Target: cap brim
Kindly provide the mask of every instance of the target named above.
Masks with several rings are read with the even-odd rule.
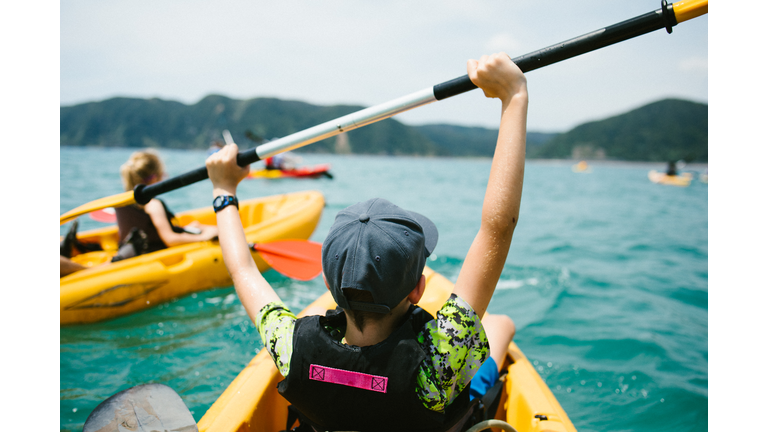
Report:
[[[426,256],[430,256],[435,249],[438,239],[438,231],[434,223],[427,217],[412,211],[408,211],[408,212],[422,228],[425,239],[425,248],[427,252]]]

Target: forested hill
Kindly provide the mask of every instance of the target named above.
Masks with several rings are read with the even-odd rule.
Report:
[[[229,129],[240,146],[251,147],[262,141],[285,136],[364,108],[350,105],[319,106],[301,102],[267,98],[240,100],[212,94],[191,105],[160,99],[115,98],[60,108],[60,145],[66,146],[206,148],[215,140],[222,140],[222,130]],[[601,158],[637,160],[677,160],[692,155],[697,160],[706,160],[707,128],[706,105],[668,99],[610,119],[580,126],[565,134],[528,132],[528,157],[583,158]],[[445,156],[492,156],[498,129],[449,125],[408,126],[392,118],[298,149],[302,152]],[[670,158],[670,154],[684,154]]]
[[[285,136],[361,109],[356,106],[317,106],[302,102],[265,98],[238,100],[212,94],[193,105],[158,99],[113,98],[108,100],[60,108],[60,144],[71,146],[207,148],[213,140],[223,141],[221,131],[229,129],[236,142],[250,146],[256,145],[248,136],[258,140]],[[305,152],[367,153],[372,154],[412,154],[437,155],[441,152],[430,140],[414,129],[391,119],[349,132],[346,140],[328,139],[303,148]]]
[[[675,99],[666,99],[642,107],[620,115],[603,120],[586,123],[553,138],[545,144],[529,151],[529,157],[546,158],[603,159],[638,161],[676,161],[682,159],[687,161],[706,162],[708,155],[708,106],[705,104]]]
[[[238,144],[252,147],[263,141],[281,137],[365,108],[360,106],[318,106],[302,102],[265,98],[238,100],[212,94],[193,105],[158,99],[114,98],[102,101],[62,107],[60,113],[60,144],[66,146],[143,147],[190,148],[206,149],[215,140],[222,141],[222,130],[229,129]],[[493,156],[498,129],[445,125],[407,126],[394,119],[387,119],[299,149],[299,152],[314,153],[450,156]],[[529,133],[529,141],[534,144],[543,142],[557,134],[534,133]]]

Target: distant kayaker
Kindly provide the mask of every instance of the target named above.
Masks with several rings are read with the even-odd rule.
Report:
[[[676,162],[674,161],[669,161],[668,163],[668,167],[666,173],[666,175],[671,176],[675,176],[677,175]]]
[[[207,155],[209,156],[214,153],[218,152],[222,147],[223,149],[223,145],[224,144],[219,141],[212,141],[210,146],[207,151]]]
[[[295,169],[301,158],[289,152],[285,152],[276,155],[265,159],[266,170],[288,170]]]
[[[161,199],[153,198],[144,206],[137,204],[121,207],[115,209],[121,247],[113,261],[159,250],[172,246],[200,241],[209,240],[217,236],[218,228],[213,225],[204,225],[196,221],[185,227],[176,226],[173,222],[174,216]],[[121,166],[120,171],[125,191],[131,191],[138,184],[150,185],[160,181],[165,177],[164,165],[158,154],[154,150],[149,149],[141,151],[134,152],[126,163]]]
[[[276,170],[281,169],[277,166],[274,155],[273,157],[269,157],[264,160],[265,164],[265,168],[268,170]]]
[[[506,261],[514,229],[517,225],[523,182],[528,96],[526,78],[506,54],[501,53],[466,62],[469,77],[488,97],[502,100],[502,112],[498,138],[482,211],[480,228],[469,250],[451,295],[434,318],[416,306],[425,291],[424,265],[437,244],[437,228],[428,218],[378,198],[355,204],[339,212],[322,246],[323,279],[340,309],[297,319],[259,272],[251,256],[236,207],[236,187],[250,169],[236,165],[237,145],[231,144],[207,159],[206,164],[211,180],[223,257],[241,301],[257,328],[264,344],[284,378],[277,388],[299,414],[302,425],[311,425],[317,430],[448,430],[466,420],[461,417],[470,410],[470,394],[481,395],[499,379],[499,368],[516,329],[508,316],[485,313]]]

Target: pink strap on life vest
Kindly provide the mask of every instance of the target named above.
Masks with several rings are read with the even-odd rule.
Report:
[[[386,393],[388,378],[386,377],[378,376],[357,372],[338,369],[312,364],[309,371],[309,378],[313,380],[343,385],[377,392]]]

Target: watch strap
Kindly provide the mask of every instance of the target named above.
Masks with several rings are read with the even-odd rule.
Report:
[[[239,210],[239,204],[238,200],[236,196],[228,195],[219,195],[213,201],[214,212],[218,212],[226,207],[230,205],[235,205]]]

